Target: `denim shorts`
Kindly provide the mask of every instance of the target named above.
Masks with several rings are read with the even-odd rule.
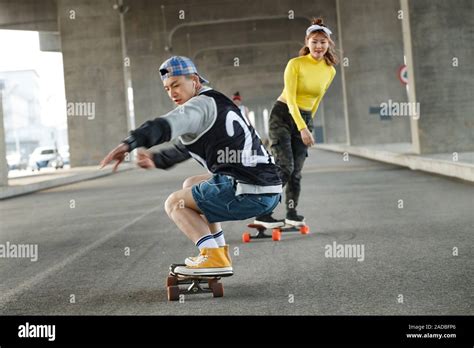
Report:
[[[234,178],[221,174],[215,174],[208,180],[200,183],[192,187],[192,195],[197,205],[210,223],[229,221],[237,221],[246,219],[271,213],[279,203],[281,195],[280,193],[272,194],[243,194],[236,196],[235,191]]]

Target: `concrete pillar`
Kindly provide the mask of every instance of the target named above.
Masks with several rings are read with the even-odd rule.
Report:
[[[410,1],[402,0],[402,5],[405,5],[405,18],[408,22],[404,22],[405,36],[405,44],[413,65],[412,72],[414,88],[410,101],[419,103],[420,113],[419,119],[413,122],[414,151],[421,154],[434,153],[448,153],[466,151],[474,151],[474,68],[473,64],[474,52],[473,46],[474,38],[473,30],[474,24],[474,2],[470,0],[457,0],[448,2],[441,0],[422,0]]]
[[[64,65],[65,86],[68,111],[68,129],[71,166],[96,165],[127,133],[127,119],[121,37],[119,13],[112,7],[116,2],[112,0],[97,1],[77,0],[59,0],[58,5],[59,24]]]
[[[344,67],[346,98],[350,145],[355,145],[411,142],[409,117],[395,116],[381,118],[378,111],[382,104],[391,102],[400,103],[406,103],[407,99],[406,89],[397,78],[398,69],[404,63],[402,31],[402,25],[398,15],[400,8],[400,0],[362,0],[356,1],[338,0],[338,18],[341,30],[343,55],[346,59]]]
[[[5,139],[6,139],[4,131],[3,110],[3,92],[0,88],[0,186],[8,186],[8,165],[6,157],[6,148]]]
[[[165,50],[166,42],[166,29],[170,22],[163,15],[161,6],[163,1],[159,1],[129,0],[124,3],[131,8],[124,16],[125,26],[127,30],[127,50],[130,60],[130,64],[133,88],[135,123],[137,127],[148,120],[164,114],[170,111],[175,106],[169,99],[163,88],[162,82],[160,78],[159,69],[160,64],[173,54]]]

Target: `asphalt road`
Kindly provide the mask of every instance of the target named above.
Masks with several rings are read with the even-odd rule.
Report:
[[[214,299],[209,294],[186,296],[183,303],[167,301],[165,283],[169,264],[183,261],[185,257],[196,254],[196,248],[170,221],[164,211],[164,201],[190,175],[204,173],[198,165],[189,161],[170,171],[147,171],[138,169],[6,200],[0,203],[1,224],[0,244],[37,244],[39,258],[35,263],[26,258],[0,258],[0,314],[54,315],[58,314],[195,315],[203,314],[250,315],[473,315],[473,276],[474,188],[472,184],[354,157],[347,162],[338,154],[313,149],[305,165],[300,212],[305,215],[312,232],[308,235],[288,234],[279,242],[264,240],[243,244],[240,237],[246,229],[246,222],[224,223],[224,233],[232,251],[235,276],[224,279],[225,297]],[[335,246],[353,245],[365,251],[363,257],[327,257],[327,248]],[[281,204],[276,211],[282,216],[284,211]]]

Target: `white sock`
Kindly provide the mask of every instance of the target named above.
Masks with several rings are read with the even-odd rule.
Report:
[[[215,238],[214,239],[219,247],[225,246],[225,240],[224,235],[222,230],[211,235]]]
[[[196,242],[196,246],[201,250],[204,248],[217,248],[219,247],[215,240],[214,241],[214,237],[209,233],[201,238]]]

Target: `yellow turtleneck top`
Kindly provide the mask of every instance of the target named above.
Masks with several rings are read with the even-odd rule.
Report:
[[[299,131],[308,127],[302,117],[299,109],[311,112],[313,118],[325,93],[334,78],[336,71],[334,67],[327,64],[323,58],[319,61],[313,58],[310,53],[290,60],[287,65],[284,74],[284,89],[279,99],[285,100]]]

